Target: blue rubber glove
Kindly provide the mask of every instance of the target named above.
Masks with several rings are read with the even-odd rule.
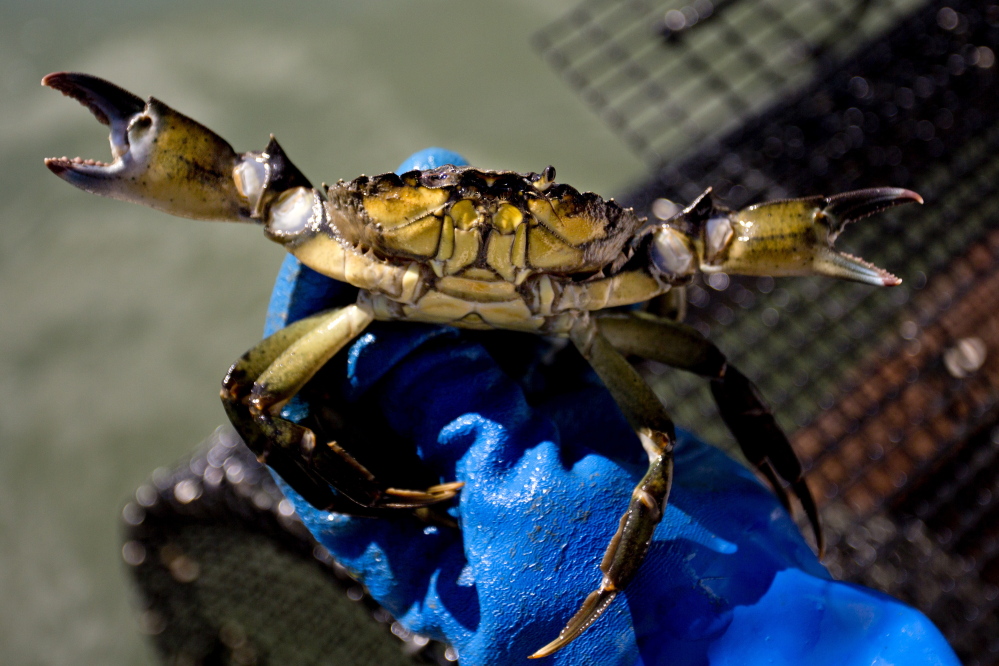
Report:
[[[775,664],[825,666],[863,665],[958,666],[958,661],[938,631],[923,614],[873,590],[831,580],[775,497],[743,466],[681,431],[677,445],[675,481],[666,511],[641,572],[596,623],[568,647],[538,663],[525,657],[554,638],[600,579],[598,565],[648,459],[608,393],[581,360],[563,362],[555,374],[532,362],[546,342],[526,335],[492,333],[525,359],[520,368],[500,367],[498,357],[453,328],[399,323],[375,323],[349,349],[341,394],[344,405],[364,399],[379,405],[390,428],[415,445],[422,460],[444,480],[465,482],[453,512],[462,531],[430,525],[404,515],[396,519],[354,518],[315,510],[289,488],[287,493],[310,531],[407,628],[454,645],[463,665],[558,664],[705,666]],[[321,309],[352,302],[354,290],[315,273],[288,256],[275,286],[266,333]],[[435,148],[413,156],[398,171],[465,162],[459,155]],[[307,406],[292,401],[286,414],[301,417]]]

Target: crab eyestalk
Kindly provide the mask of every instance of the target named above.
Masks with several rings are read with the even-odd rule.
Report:
[[[894,206],[910,202],[922,203],[922,197],[907,189],[885,187],[852,191],[828,197],[818,196],[758,204],[735,212],[713,205],[710,189],[680,215],[665,223],[654,233],[652,260],[665,272],[688,274],[698,267],[704,273],[723,272],[734,274],[782,276],[825,275],[880,286],[892,286],[902,283],[896,276],[861,259],[834,249],[833,244],[846,225]]]
[[[264,222],[280,235],[304,227],[313,212],[316,194],[310,183],[288,159],[273,137],[264,151],[237,154],[229,143],[204,126],[152,97],[146,101],[107,81],[87,74],[59,72],[47,75],[41,83],[57,90],[86,106],[101,123],[109,126],[113,161],[108,163],[78,158],[49,158],[44,161],[49,169],[68,182],[88,192],[148,206],[178,216],[208,220]]]

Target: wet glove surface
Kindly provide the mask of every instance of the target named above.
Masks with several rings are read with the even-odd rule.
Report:
[[[355,403],[383,415],[381,426],[411,444],[440,480],[466,483],[450,511],[462,530],[422,522],[403,512],[395,519],[356,518],[315,510],[290,489],[285,490],[310,530],[407,628],[453,644],[463,665],[560,664],[711,666],[743,664],[882,665],[955,665],[959,663],[938,631],[921,613],[875,591],[831,580],[777,500],[749,471],[717,450],[680,431],[673,490],[648,555],[638,575],[598,621],[565,649],[541,661],[527,662],[526,656],[555,637],[600,579],[599,562],[648,460],[608,393],[571,348],[556,354],[547,341],[526,334],[460,333],[454,328],[402,323],[375,323],[342,354],[338,406],[348,418]],[[322,309],[351,302],[356,291],[316,274],[289,255],[277,280],[266,333]],[[460,156],[433,148],[410,158],[399,171],[459,162]],[[288,416],[302,416],[304,405],[292,402]],[[377,446],[377,442],[355,442],[353,446]],[[555,361],[539,363],[545,353]]]

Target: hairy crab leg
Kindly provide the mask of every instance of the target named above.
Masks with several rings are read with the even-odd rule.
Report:
[[[355,304],[304,319],[276,332],[249,351],[234,364],[223,381],[222,398],[228,416],[250,448],[317,508],[359,515],[374,515],[385,509],[415,509],[451,499],[462,486],[457,483],[442,484],[424,490],[394,489],[379,483],[375,476],[335,442],[319,444],[311,430],[280,417],[278,413],[282,406],[304,386],[327,361],[362,332],[373,319],[369,311]],[[331,485],[340,495],[330,492]]]
[[[639,356],[694,373],[711,380],[711,389],[721,416],[746,457],[767,479],[786,508],[790,510],[789,499],[780,479],[788,483],[804,510],[814,532],[820,556],[825,552],[825,541],[813,496],[803,475],[801,465],[786,435],[754,384],[732,365],[718,348],[695,329],[679,322],[643,313],[597,315],[595,320],[602,334],[623,354]]]
[[[649,457],[648,471],[634,488],[628,508],[606,550],[600,568],[603,576],[599,587],[588,595],[575,615],[570,619],[557,638],[530,655],[532,659],[548,656],[569,644],[600,617],[622,589],[633,579],[647,553],[655,528],[663,516],[673,477],[674,424],[659,399],[635,369],[598,330],[591,319],[587,318],[576,325],[570,333],[570,338],[604,383],[638,436]]]

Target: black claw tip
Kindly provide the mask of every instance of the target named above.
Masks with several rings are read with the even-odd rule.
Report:
[[[140,98],[118,86],[103,79],[83,73],[65,72],[56,72],[43,77],[41,84],[54,89],[76,100],[89,109],[99,122],[108,126],[113,122],[123,120],[141,112],[145,107],[145,102]]]
[[[847,224],[867,217],[897,205],[913,202],[923,204],[923,199],[919,194],[910,190],[902,188],[883,187],[851,191],[831,196],[826,198],[826,205],[823,212],[836,220],[840,228]]]

